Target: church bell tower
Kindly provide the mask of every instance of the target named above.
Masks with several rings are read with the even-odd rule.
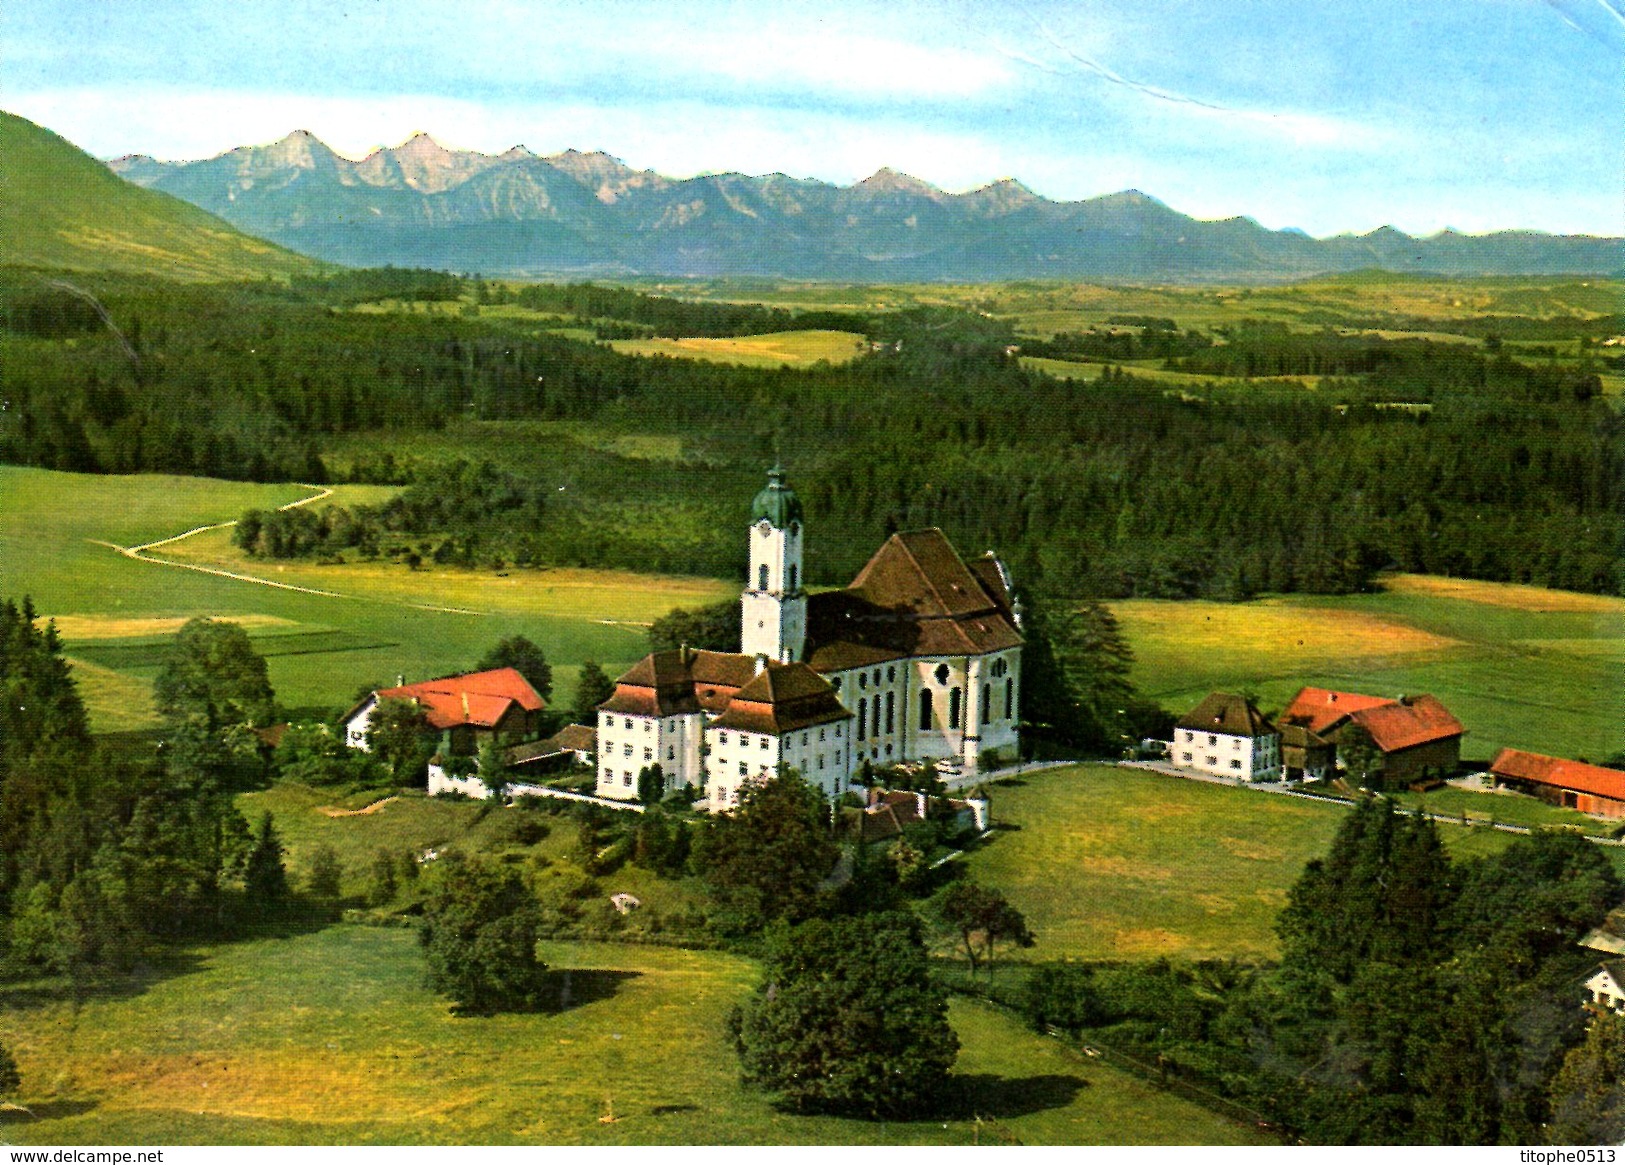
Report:
[[[804,534],[802,505],[796,493],[784,481],[784,471],[777,463],[768,473],[768,484],[757,494],[752,504],[749,537],[749,576],[742,597],[742,654],[763,655],[776,662],[795,662],[803,659],[806,637],[807,601],[801,584]]]

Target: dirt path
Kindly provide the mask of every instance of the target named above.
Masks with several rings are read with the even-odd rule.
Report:
[[[398,796],[392,795],[356,810],[347,810],[329,806],[318,807],[317,811],[325,816],[332,818],[348,817],[372,814],[379,811],[388,804],[398,800]]]
[[[182,562],[149,555],[149,551],[207,532],[236,526],[237,519],[225,522],[200,526],[174,536],[143,544],[128,547],[97,539],[86,539],[93,544],[108,547],[126,558],[156,565],[189,570],[218,577],[316,596],[378,602],[432,612],[480,616],[487,613],[476,610],[407,602],[370,596],[359,596],[282,582],[201,564]],[[334,489],[300,483],[302,488],[317,490],[314,494],[280,506],[278,510],[290,510],[311,504],[332,496]]]

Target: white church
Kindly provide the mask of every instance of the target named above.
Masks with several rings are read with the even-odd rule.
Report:
[[[702,803],[715,812],[737,804],[742,786],[791,766],[833,798],[845,792],[862,763],[932,762],[949,775],[1015,758],[1018,748],[1021,612],[1005,568],[991,553],[966,564],[938,528],[895,534],[882,545],[847,588],[809,596],[802,587],[805,534],[802,503],[776,466],[750,508],[748,585],[742,596],[742,633],[739,653],[679,649],[651,653],[618,679],[613,696],[597,708],[597,793],[608,798],[636,800],[639,771],[659,763],[668,789],[697,786]]]

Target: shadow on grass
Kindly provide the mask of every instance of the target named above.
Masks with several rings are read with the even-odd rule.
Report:
[[[937,1106],[937,1119],[971,1120],[977,1117],[1002,1119],[1018,1117],[1068,1106],[1088,1084],[1082,1077],[1054,1074],[1017,1078],[981,1074],[954,1074],[947,1081],[944,1098]]]
[[[60,1119],[81,1115],[98,1107],[98,1102],[91,1100],[51,1100],[34,1103],[28,1106],[0,1104],[0,1126]]]
[[[642,972],[621,970],[559,969],[548,972],[549,976],[557,991],[557,1004],[544,1010],[556,1013],[613,998],[624,981],[641,977]]]
[[[34,977],[0,981],[0,1008],[20,1011],[33,1010],[64,1003],[82,1003],[92,1000],[122,1000],[142,995],[152,987],[167,980],[195,973],[203,969],[206,961],[203,955],[189,951],[165,950],[153,958],[144,960],[127,972],[99,969],[76,982],[65,974],[54,975],[40,974]]]

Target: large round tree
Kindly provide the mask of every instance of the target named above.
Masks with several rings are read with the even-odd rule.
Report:
[[[960,1045],[947,1020],[947,993],[931,979],[918,920],[903,912],[833,920],[815,919],[793,928],[781,927],[770,940],[763,982],[729,1020],[745,1081],[780,1094],[799,1108],[880,1116],[919,1112],[939,1099]]]

